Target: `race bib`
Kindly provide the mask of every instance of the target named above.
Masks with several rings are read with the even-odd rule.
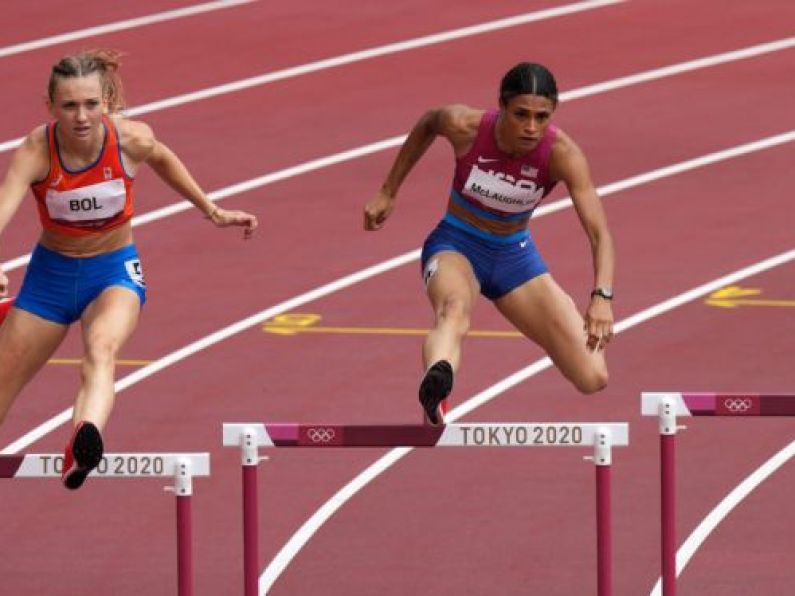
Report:
[[[53,189],[48,190],[45,201],[49,216],[52,220],[72,223],[101,221],[110,219],[122,212],[126,201],[126,191],[123,179],[114,179],[68,191],[60,191]]]
[[[534,181],[521,179],[515,181],[504,174],[497,172],[482,170],[477,165],[473,165],[469,176],[462,190],[462,194],[479,202],[489,208],[508,213],[518,213],[530,211],[543,199],[544,187],[538,187]]]

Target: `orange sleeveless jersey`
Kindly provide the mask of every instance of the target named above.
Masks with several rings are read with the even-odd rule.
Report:
[[[100,154],[95,163],[79,171],[70,171],[62,163],[55,133],[56,123],[50,123],[47,127],[50,167],[47,178],[30,186],[36,199],[41,223],[46,230],[70,236],[82,236],[98,234],[111,230],[127,222],[133,216],[133,178],[127,175],[122,164],[120,144],[116,128],[108,117],[103,117],[105,136]]]

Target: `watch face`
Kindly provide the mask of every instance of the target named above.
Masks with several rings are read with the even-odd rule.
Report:
[[[613,298],[613,293],[612,289],[608,288],[604,288],[600,287],[595,289],[592,293],[592,295],[597,295],[604,298],[609,300]]]

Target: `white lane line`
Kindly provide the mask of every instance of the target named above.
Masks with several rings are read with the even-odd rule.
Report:
[[[207,194],[211,200],[218,200],[309,172],[399,146],[407,136],[400,135],[320,158],[219,189]],[[622,77],[597,84],[572,90],[561,94],[560,101],[569,101],[603,93],[643,82],[649,82],[651,73],[655,73],[654,79],[675,75],[688,70],[685,65],[699,63],[701,68],[724,63],[717,59],[721,56],[738,55],[742,53],[745,58],[759,54],[750,52],[746,49],[722,55],[699,59],[626,77]],[[191,209],[191,204],[185,200],[133,218],[133,226],[146,224]],[[26,254],[2,263],[3,270],[9,271],[25,265],[29,262],[30,254]],[[779,143],[778,136],[756,141],[759,143]],[[763,45],[772,51],[780,46],[778,42]],[[785,143],[791,140],[791,132],[780,135]],[[707,160],[720,157],[717,153],[698,158]],[[688,161],[668,167],[687,167]],[[743,146],[739,146],[735,150],[744,151]],[[623,181],[615,184],[627,183]],[[763,46],[754,46],[758,49]]]
[[[754,152],[790,142],[795,141],[795,130],[768,137],[680,162],[599,187],[597,191],[602,197],[629,188]],[[320,158],[255,178],[208,193],[209,199],[216,201],[306,173],[349,161],[400,145],[405,140],[406,136],[399,136]],[[159,220],[192,208],[192,204],[187,201],[182,201],[133,218],[132,225],[137,226]],[[540,207],[533,213],[535,217],[570,207],[572,201],[567,197]],[[1,264],[4,272],[9,272],[27,264],[30,259],[30,252]]]
[[[315,159],[307,162],[225,187],[208,193],[208,198],[217,201],[277,182],[299,176],[305,173],[325,168],[397,146],[407,137],[401,136],[380,141],[349,150]],[[133,227],[147,224],[193,208],[190,202],[184,200],[159,209],[134,217],[132,221]],[[5,273],[26,265],[30,260],[31,254],[27,253],[1,264]]]
[[[203,100],[295,77],[370,59],[491,32],[623,2],[626,0],[590,0],[545,10],[536,11],[475,25],[375,47],[258,75],[145,104],[125,110],[125,115],[132,117]],[[0,143],[0,153],[15,148],[21,144],[23,137]]]
[[[414,250],[377,265],[325,285],[260,312],[173,352],[123,378],[115,384],[116,393],[200,351],[277,315],[379,274],[418,258],[420,250]],[[719,160],[706,160],[702,157],[604,186],[597,189],[603,198],[631,187],[658,180],[663,177],[654,173],[662,170],[669,176],[697,167],[714,163]],[[0,454],[12,454],[28,446],[70,419],[72,410],[69,408],[41,424],[2,450]],[[538,218],[572,206],[570,199],[564,198],[550,204],[542,206],[532,216]],[[757,141],[742,146],[758,150],[770,147],[770,143]],[[733,148],[719,153],[724,159],[744,154]],[[777,143],[786,142],[780,139],[795,140],[795,131],[768,139],[777,139]],[[688,169],[681,166],[687,163],[697,164]]]
[[[136,28],[167,21],[223,9],[239,5],[251,3],[257,0],[218,0],[186,7],[110,23],[39,39],[10,46],[0,47],[0,58],[87,38]]]
[[[450,31],[360,51],[251,77],[185,94],[175,96],[129,109],[124,114],[132,117],[243,90],[318,71],[412,49],[535,21],[551,17],[541,14],[569,8],[564,6],[559,9],[530,13],[461,29]],[[718,65],[788,49],[795,46],[795,36],[700,58],[618,78],[613,80],[587,86],[564,94],[570,99],[574,99]],[[24,139],[18,138],[0,143],[0,153],[18,147]],[[482,32],[478,28],[489,28]]]
[[[605,91],[638,84],[718,65],[751,58],[766,54],[785,50],[795,47],[795,36],[786,38],[709,56],[631,75],[603,83],[586,86],[571,92],[570,99]]]
[[[303,547],[326,521],[349,500],[368,484],[414,448],[397,448],[391,450],[356,476],[327,501],[292,535],[265,569],[259,580],[259,593],[265,595],[284,570]],[[795,260],[795,248],[704,284],[655,305],[618,322],[615,327],[615,332],[620,333],[671,311],[725,286]],[[462,403],[448,413],[447,419],[453,422],[513,387],[552,366],[552,361],[545,357],[514,373]]]
[[[627,0],[590,0],[553,8],[531,12],[474,25],[375,47],[276,71],[256,76],[143,105],[129,111],[130,115],[138,115],[156,110],[166,109],[180,105],[275,82],[299,76],[375,58],[439,44],[509,28],[625,2]]]
[[[123,378],[115,383],[114,388],[117,393],[201,351],[257,325],[271,318],[385,272],[418,259],[421,252],[417,249],[346,276],[268,308],[226,327],[167,355]],[[2,455],[15,454],[71,419],[73,409],[69,408],[38,426],[0,451]]]
[[[677,551],[676,562],[676,575],[679,576],[696,551],[717,526],[722,522],[736,506],[765,480],[782,466],[795,456],[795,440],[770,458],[747,477],[736,487],[703,519]],[[658,578],[650,596],[662,596],[662,579]]]
[[[561,94],[560,100],[572,100],[663,78],[750,58],[795,47],[795,36],[774,41],[667,66],[617,78],[609,81],[586,86]],[[345,61],[338,64],[331,64],[354,54],[339,57],[265,74],[146,104],[127,110],[125,115],[132,117],[243,90],[277,81],[360,60],[367,59],[361,56],[358,60]],[[24,138],[21,137],[0,143],[0,153],[10,150],[19,146]],[[357,55],[378,50],[376,49],[354,53]],[[402,42],[394,45],[407,44],[411,42]]]

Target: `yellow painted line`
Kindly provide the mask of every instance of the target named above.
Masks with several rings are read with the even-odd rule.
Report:
[[[795,300],[763,299],[751,298],[751,296],[757,296],[761,294],[762,290],[758,288],[745,288],[738,286],[727,286],[716,291],[709,295],[705,301],[707,305],[723,308],[735,308],[739,306],[783,307],[795,307]]]
[[[49,364],[64,365],[80,365],[83,359],[75,359],[53,358],[48,361]],[[153,361],[147,360],[117,360],[115,364],[123,366],[144,366],[149,364]]]
[[[390,328],[336,327],[293,327],[281,325],[266,325],[262,327],[264,332],[286,335],[293,335],[301,333],[334,334],[371,335],[410,336],[424,336],[429,333],[430,329]],[[521,333],[513,331],[475,331],[467,332],[467,336],[478,337],[510,338],[523,337]]]
[[[426,336],[430,330],[426,329],[371,327],[349,327],[315,326],[323,318],[316,314],[292,313],[285,313],[267,321],[261,326],[264,332],[280,335],[294,335],[303,333],[362,335],[416,336]],[[473,337],[483,337],[506,338],[523,337],[521,333],[514,331],[470,331],[467,335]]]
[[[722,300],[735,299],[759,295],[763,292],[758,288],[744,288],[740,286],[727,286],[716,291],[710,294],[707,299],[710,300]]]
[[[712,306],[727,308],[734,308],[738,306],[753,306],[776,307],[784,307],[795,308],[795,300],[767,300],[761,299],[757,300],[749,299],[747,300],[707,300],[706,303]]]

